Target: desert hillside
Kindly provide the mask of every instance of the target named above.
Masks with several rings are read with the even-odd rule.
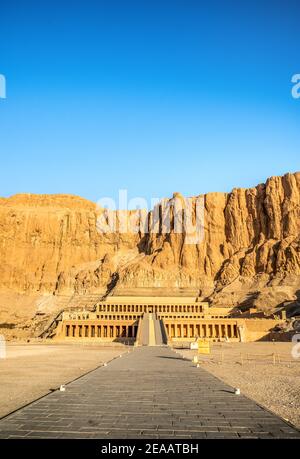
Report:
[[[272,177],[265,183],[250,189],[235,189],[230,193],[209,193],[204,196],[204,240],[197,244],[185,244],[185,234],[166,233],[114,233],[100,234],[97,230],[97,218],[102,211],[93,203],[79,197],[68,195],[38,195],[24,194],[0,199],[0,292],[1,320],[21,322],[42,311],[50,312],[66,304],[77,295],[102,295],[106,293],[156,290],[173,294],[190,292],[218,304],[249,306],[254,305],[268,311],[286,301],[297,301],[300,290],[300,172],[279,177]]]

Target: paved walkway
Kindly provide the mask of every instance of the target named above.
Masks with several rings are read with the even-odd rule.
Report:
[[[232,389],[203,369],[194,367],[192,363],[183,359],[168,347],[139,347],[132,352],[114,360],[106,366],[95,370],[68,385],[65,392],[56,391],[6,417],[0,421],[0,438],[165,438],[284,438],[300,438],[300,433],[280,419],[243,396],[233,395]]]

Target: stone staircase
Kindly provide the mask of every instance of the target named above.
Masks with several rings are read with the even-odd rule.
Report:
[[[158,319],[156,313],[145,313],[140,320],[137,334],[136,345],[141,346],[161,346],[167,344],[167,338],[164,326],[163,321]]]

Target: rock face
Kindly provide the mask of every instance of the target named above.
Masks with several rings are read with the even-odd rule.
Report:
[[[0,252],[1,259],[0,272],[0,289],[8,288],[20,293],[30,293],[34,292],[47,293],[60,292],[71,293],[78,288],[87,290],[109,282],[111,274],[110,269],[109,256],[121,249],[135,248],[138,241],[134,235],[127,235],[111,234],[107,236],[98,233],[96,226],[98,212],[95,204],[78,197],[66,195],[17,195],[10,198],[0,200],[0,239],[1,243]]]
[[[96,208],[95,204],[78,197],[66,195],[20,195],[0,199],[0,290],[29,295],[45,294],[66,295],[139,289],[160,289],[175,293],[182,289],[194,290],[199,296],[210,298],[213,302],[227,306],[250,302],[264,306],[264,297],[270,306],[276,306],[277,299],[276,292],[280,292],[280,302],[295,299],[300,286],[300,173],[269,178],[266,183],[250,189],[235,189],[230,193],[211,193],[204,196],[204,240],[197,244],[185,244],[186,234],[154,232],[121,233],[117,232],[102,234],[97,230],[97,219],[103,211]]]

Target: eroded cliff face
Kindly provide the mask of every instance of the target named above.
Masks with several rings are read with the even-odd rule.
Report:
[[[300,288],[300,172],[270,179],[266,183],[250,189],[235,189],[230,193],[211,193],[204,196],[204,240],[197,244],[186,244],[186,234],[141,233],[113,233],[101,234],[97,229],[97,218],[101,212],[93,203],[78,197],[66,195],[17,195],[7,199],[0,199],[0,289],[25,294],[45,294],[66,295],[141,289],[160,289],[176,293],[180,289],[191,289],[219,304],[234,305],[252,299],[263,306],[263,296],[270,298],[270,288],[274,298],[267,302],[275,306],[278,299],[296,299],[295,295]],[[273,295],[276,291],[280,292],[279,296]]]
[[[288,283],[294,285],[300,274],[300,173],[295,173],[269,179],[266,184],[250,189],[235,189],[229,194],[211,193],[204,196],[205,208],[205,216],[204,220],[205,230],[204,240],[201,244],[189,245],[184,243],[184,235],[172,234],[149,234],[145,236],[143,246],[146,256],[141,262],[134,263],[120,273],[120,284],[135,287],[150,285],[158,287],[198,287],[201,296],[213,296],[217,301],[217,293],[233,287],[233,292],[259,289],[271,285]],[[227,294],[225,301],[230,301]]]
[[[76,288],[90,290],[95,286],[107,284],[110,279],[112,266],[109,262],[109,256],[115,253],[120,249],[130,249],[135,248],[138,241],[136,235],[112,234],[107,235],[98,233],[96,225],[99,212],[95,204],[81,198],[67,195],[17,195],[10,198],[0,200],[0,289],[11,289],[19,293],[53,293],[58,292],[73,293]]]

